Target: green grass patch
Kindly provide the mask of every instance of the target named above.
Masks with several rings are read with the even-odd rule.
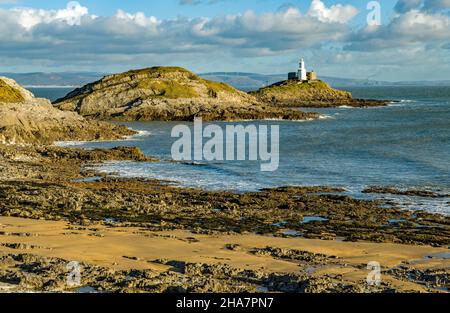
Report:
[[[284,81],[261,89],[260,91],[263,92],[282,91],[286,91],[293,92],[299,90],[309,90],[307,89],[322,90],[331,89],[331,87],[326,83],[322,81],[315,81],[301,82],[293,80],[288,80],[290,81]]]
[[[148,74],[160,74],[177,73],[182,73],[190,75],[192,79],[194,79],[198,78],[195,74],[181,67],[169,67],[157,66],[159,67],[154,67],[141,69],[131,70],[123,73],[117,74],[112,75],[109,79],[120,79],[126,77],[135,75]]]
[[[210,90],[216,93],[221,92],[236,92],[237,90],[231,86],[227,84],[222,82],[218,82],[206,80],[203,79],[202,82],[207,86],[208,90]]]
[[[165,81],[157,80],[149,78],[150,79],[144,79],[138,82],[138,88],[147,89],[151,89],[157,97],[163,97],[171,99],[186,98],[192,98],[199,97],[198,93],[191,87],[174,80],[169,81]]]
[[[0,80],[0,102],[13,103],[19,102],[23,102],[25,100],[20,91],[10,86],[5,82],[1,79]]]

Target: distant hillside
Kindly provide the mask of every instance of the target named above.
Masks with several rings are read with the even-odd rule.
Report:
[[[272,75],[268,75],[252,73],[230,72],[215,72],[213,73],[202,73],[198,75],[204,78],[211,80],[224,82],[231,85],[236,88],[244,90],[251,90],[258,89],[265,86],[270,85],[275,83],[286,79],[285,75],[276,74]]]
[[[212,73],[203,73],[198,75],[204,78],[224,82],[225,82],[236,88],[246,90],[256,90],[262,87],[268,86],[286,79],[288,74],[272,74],[268,75],[251,73],[229,72],[214,72]],[[319,76],[319,78],[335,88],[374,86],[450,86],[450,80],[442,81],[421,81],[399,82],[393,82],[369,80],[342,78],[323,76]]]
[[[34,73],[0,73],[0,76],[4,76],[9,77],[17,81],[20,85],[27,86],[81,86],[91,82],[99,79],[106,74],[91,72],[76,72],[48,73],[36,72]]]
[[[202,77],[207,79],[226,82],[236,88],[247,90],[255,90],[287,79],[287,74],[277,74],[269,75],[250,73],[243,73],[235,72],[231,73],[219,72],[207,73],[198,74]],[[319,78],[334,87],[372,86],[384,86],[392,83],[369,80],[364,80],[328,77],[324,76]]]
[[[35,73],[0,73],[0,76],[6,76],[14,79],[20,84],[24,86],[82,86],[100,79],[104,76],[111,74],[109,73],[85,72],[75,72],[45,73],[37,72]],[[288,74],[263,74],[239,72],[213,72],[211,73],[202,73],[197,75],[203,78],[226,83],[238,89],[247,91],[254,90],[285,80]],[[442,81],[422,81],[400,82],[392,82],[331,77],[323,76],[318,77],[335,88],[355,87],[364,86],[450,86],[450,80]]]

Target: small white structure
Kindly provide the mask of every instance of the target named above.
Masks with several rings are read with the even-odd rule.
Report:
[[[307,71],[305,65],[305,63],[303,57],[300,61],[298,73],[298,79],[301,81],[306,81],[307,79]]]
[[[306,69],[304,59],[302,58],[299,63],[299,69],[295,72],[289,72],[288,75],[288,80],[297,80],[301,82],[312,81],[316,81],[317,79],[317,73],[313,71],[309,72]]]

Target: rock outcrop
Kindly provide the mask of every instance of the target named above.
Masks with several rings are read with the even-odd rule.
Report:
[[[55,141],[72,140],[103,140],[118,139],[128,135],[134,134],[134,132],[122,126],[118,126],[103,122],[92,121],[88,121],[77,113],[73,112],[64,112],[53,107],[49,100],[36,98],[28,91],[20,86],[14,81],[4,77],[0,77],[0,143],[9,143],[14,144],[33,143],[48,144]]]
[[[201,117],[206,120],[273,119],[286,119],[299,120],[319,117],[313,113],[306,113],[295,110],[284,109],[261,105],[254,96],[240,91],[224,83],[215,82],[206,80],[185,69],[178,67],[154,67],[138,70],[134,70],[119,74],[107,76],[100,80],[73,91],[63,98],[55,101],[54,105],[62,110],[77,112],[86,117],[104,120],[139,121],[162,120],[192,120],[196,117]]]
[[[260,89],[250,94],[255,96],[261,102],[277,107],[326,107],[349,106],[356,107],[379,106],[386,106],[390,101],[378,100],[355,99],[350,92],[333,89],[326,83],[320,80],[316,81],[301,82],[296,80],[286,80]]]

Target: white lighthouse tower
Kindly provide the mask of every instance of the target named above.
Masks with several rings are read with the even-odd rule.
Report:
[[[306,71],[304,59],[302,58],[300,61],[298,73],[298,79],[301,81],[306,81],[307,79],[307,71]]]

